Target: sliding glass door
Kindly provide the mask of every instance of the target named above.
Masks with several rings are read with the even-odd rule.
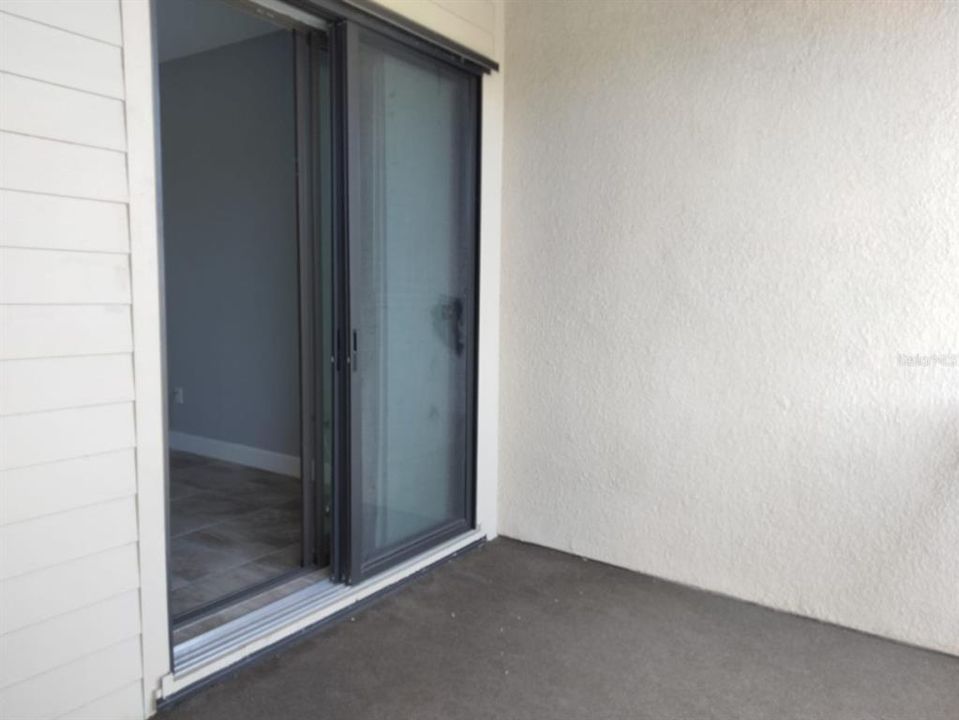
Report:
[[[370,31],[352,26],[346,31],[349,311],[348,351],[350,414],[350,577],[353,583],[469,528],[473,521],[473,439],[476,335],[477,161],[478,77]]]
[[[271,0],[156,3],[163,202],[167,361],[170,398],[169,548],[171,628],[180,647],[221,624],[318,583],[358,583],[474,528],[480,64],[339,0],[283,3]]]

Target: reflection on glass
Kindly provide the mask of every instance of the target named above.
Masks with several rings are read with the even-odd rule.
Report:
[[[411,539],[466,517],[468,370],[468,321],[472,311],[474,167],[472,136],[474,106],[471,79],[434,62],[362,34],[360,53],[359,162],[359,201],[363,208],[352,230],[351,258],[353,322],[357,334],[358,392],[354,397],[358,453],[362,500],[362,556],[366,562]]]

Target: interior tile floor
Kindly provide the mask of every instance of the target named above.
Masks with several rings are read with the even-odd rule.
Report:
[[[301,486],[300,479],[172,450],[170,458],[170,515],[171,609],[175,618],[200,609],[215,601],[283,575],[301,567]]]
[[[365,720],[396,718],[438,719],[590,720],[771,720],[955,720],[959,706],[959,659],[714,595],[551,550],[499,539],[433,570],[346,620],[324,628],[245,667],[169,709],[167,720],[230,720],[323,718]]]

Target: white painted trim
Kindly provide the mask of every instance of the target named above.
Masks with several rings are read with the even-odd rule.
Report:
[[[170,672],[170,647],[166,553],[166,406],[163,323],[162,268],[158,202],[157,83],[151,3],[143,0],[121,0],[129,201],[134,376],[135,396],[138,548],[140,572],[140,586],[143,717],[156,713],[155,693],[159,679]]]
[[[500,331],[500,277],[502,158],[504,118],[503,93],[503,69],[482,77],[481,151],[479,334],[476,455],[476,516],[478,525],[485,528],[490,540],[498,534],[498,458]],[[504,33],[504,7],[500,1],[494,4],[496,19],[496,56],[501,58]]]
[[[176,431],[169,431],[169,448],[200,455],[293,477],[300,477],[300,460],[298,456],[289,455],[254,447]]]
[[[422,554],[374,578],[355,586],[344,586],[341,593],[324,593],[321,606],[305,613],[294,621],[254,638],[240,648],[217,657],[200,667],[185,673],[175,673],[162,678],[162,697],[167,698],[254,654],[354,605],[367,598],[417,573],[435,563],[486,537],[480,528],[452,540],[432,550]],[[195,643],[199,638],[189,642]]]

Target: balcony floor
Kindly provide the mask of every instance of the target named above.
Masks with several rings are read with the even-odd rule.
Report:
[[[326,628],[184,700],[164,714],[166,720],[434,719],[483,718],[513,720],[712,719],[955,720],[959,706],[959,659],[698,591],[555,551],[500,539],[453,561],[357,613],[354,618]]]

